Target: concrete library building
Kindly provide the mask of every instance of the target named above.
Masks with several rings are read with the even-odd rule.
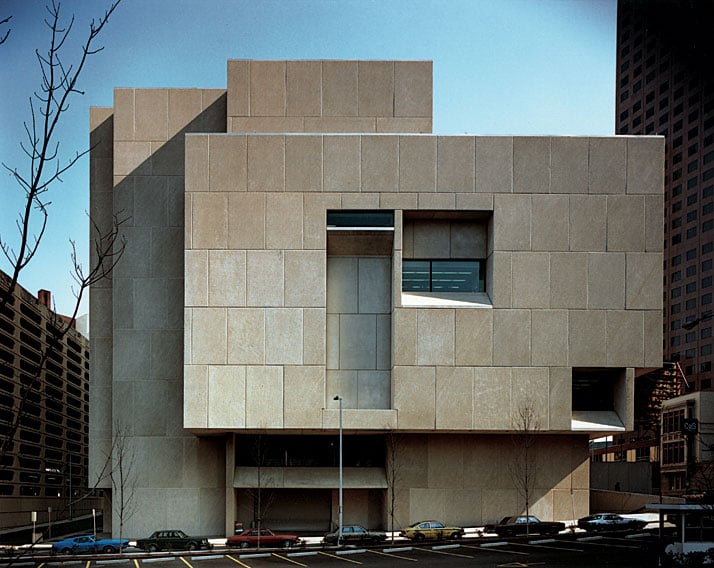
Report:
[[[91,289],[90,483],[99,477],[115,533],[139,537],[158,529],[179,528],[194,534],[231,535],[236,523],[302,531],[326,531],[338,524],[341,493],[344,523],[390,530],[425,518],[475,527],[527,509],[544,520],[577,518],[589,513],[589,438],[632,429],[635,376],[662,363],[663,137],[654,136],[571,137],[443,136],[432,134],[432,63],[427,61],[229,61],[226,89],[115,89],[113,107],[91,110],[91,214],[101,231],[120,218],[127,247],[111,277]],[[109,455],[126,475],[121,485],[100,474]]]

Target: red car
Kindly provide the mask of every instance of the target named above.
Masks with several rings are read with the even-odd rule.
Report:
[[[255,547],[282,547],[286,548],[300,544],[300,539],[297,535],[283,534],[277,534],[269,529],[261,529],[253,528],[244,530],[242,533],[228,537],[226,543],[229,548],[238,547],[242,548]]]

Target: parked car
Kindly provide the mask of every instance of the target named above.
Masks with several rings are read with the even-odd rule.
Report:
[[[342,533],[341,542],[347,544],[374,544],[386,540],[386,534],[381,531],[371,531],[359,525],[346,525],[342,527]],[[328,544],[337,544],[339,529],[323,535],[323,543]]]
[[[627,518],[617,514],[611,513],[599,513],[580,518],[577,522],[577,526],[582,529],[589,531],[618,530],[638,530],[644,528],[649,522],[635,518]]]
[[[186,535],[182,530],[163,530],[161,531],[155,531],[149,538],[137,540],[136,546],[141,549],[150,552],[154,552],[162,550],[187,550],[210,549],[211,547],[206,537],[194,537]]]
[[[417,523],[405,528],[401,529],[400,535],[416,541],[422,541],[426,539],[457,539],[462,537],[464,533],[463,527],[447,526],[440,521],[431,521],[424,521]]]
[[[565,529],[565,524],[561,522],[555,522],[541,521],[536,517],[531,515],[529,516],[513,516],[505,517],[497,524],[486,525],[483,530],[484,533],[495,533],[500,536],[511,536],[531,534],[556,534]]]
[[[93,535],[86,535],[68,538],[52,543],[52,552],[64,554],[93,553],[114,553],[126,548],[129,546],[129,541],[125,539],[106,539],[98,538]]]
[[[261,528],[263,529],[252,528],[247,529],[236,535],[228,536],[226,543],[228,547],[237,547],[244,548],[261,546],[268,547],[276,547],[281,546],[286,548],[292,546],[300,544],[300,537],[290,534],[278,534],[269,529]]]

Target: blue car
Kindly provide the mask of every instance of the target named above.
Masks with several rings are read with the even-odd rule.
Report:
[[[129,541],[125,539],[121,540],[117,539],[101,539],[91,535],[73,537],[52,543],[52,552],[64,554],[95,553],[103,552],[104,553],[114,553],[129,546]]]

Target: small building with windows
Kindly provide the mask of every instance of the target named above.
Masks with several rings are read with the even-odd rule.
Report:
[[[663,402],[661,428],[661,459],[662,491],[663,495],[688,496],[696,503],[707,497],[709,503],[714,496],[714,392],[704,391],[696,391]]]
[[[118,430],[126,433],[137,458],[131,474],[136,513],[125,523],[124,534],[148,534],[157,526],[179,526],[194,534],[229,534],[236,523],[280,529],[327,531],[338,523],[339,425],[343,426],[344,523],[390,530],[425,519],[477,526],[526,511],[519,471],[534,472],[528,491],[528,510],[543,520],[580,518],[589,512],[588,439],[633,429],[634,379],[639,370],[662,367],[662,313],[663,139],[659,137],[444,136],[432,134],[432,63],[427,61],[229,61],[227,66],[227,89],[115,89],[113,107],[91,110],[91,213],[106,229],[115,214],[129,219],[121,228],[128,246],[111,279],[93,286],[91,298],[92,366],[90,465],[98,469]],[[120,495],[107,486],[116,533]],[[526,435],[537,440],[524,465],[523,439]]]
[[[9,295],[11,277],[0,270],[0,529],[8,529],[30,525],[31,511],[39,512],[36,521],[38,532],[49,524],[90,513],[98,502],[88,496],[89,390],[89,341],[73,324],[62,339],[57,339],[59,331],[69,319],[53,311],[51,291],[41,289],[36,296],[18,284]]]

